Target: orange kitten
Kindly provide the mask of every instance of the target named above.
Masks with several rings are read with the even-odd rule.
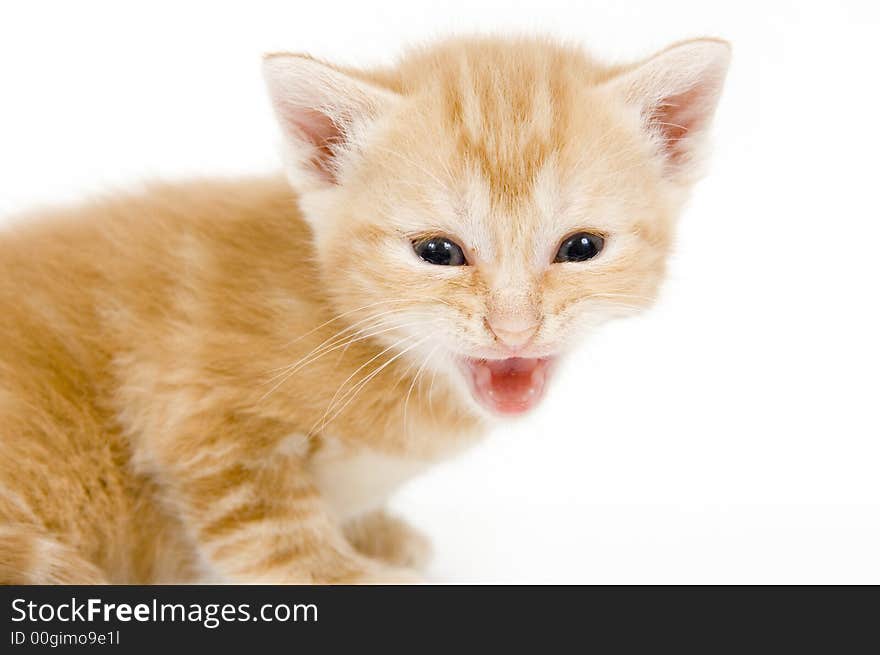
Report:
[[[274,54],[264,61],[270,95],[285,136],[286,178],[151,187],[147,192],[46,215],[5,228],[0,244],[0,581],[26,583],[238,581],[271,583],[413,581],[430,548],[423,536],[383,512],[383,502],[401,481],[477,440],[494,416],[524,413],[538,402],[550,382],[555,362],[592,327],[650,304],[661,279],[676,216],[696,175],[704,138],[728,65],[729,47],[719,40],[683,42],[632,66],[606,67],[576,49],[537,39],[460,39],[410,53],[393,69],[350,71],[298,55]]]

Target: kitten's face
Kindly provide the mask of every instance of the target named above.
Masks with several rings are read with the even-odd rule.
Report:
[[[340,312],[365,306],[356,318],[378,317],[365,323],[387,344],[413,349],[407,355],[425,364],[423,375],[439,370],[492,412],[519,413],[532,407],[541,398],[554,361],[589,328],[646,304],[654,294],[661,276],[671,222],[651,163],[631,154],[639,145],[608,118],[591,113],[595,124],[566,137],[567,154],[549,149],[538,154],[529,178],[509,180],[522,188],[515,194],[491,175],[515,177],[520,171],[485,171],[438,121],[406,127],[416,133],[405,139],[399,129],[389,129],[364,156],[326,212],[337,217],[320,235],[320,255],[336,291]],[[622,133],[608,145],[602,141],[615,128]],[[593,157],[569,157],[574,153],[594,153]]]
[[[338,115],[326,123],[312,110],[296,123],[294,134],[315,146],[305,161],[296,149],[292,180],[300,185],[304,212],[314,227],[319,258],[338,309],[388,348],[385,360],[397,356],[421,376],[443,376],[478,408],[494,414],[519,414],[535,406],[544,393],[556,361],[591,328],[651,303],[660,281],[686,173],[675,158],[692,159],[692,153],[683,151],[681,133],[673,140],[645,128],[643,113],[629,97],[627,74],[601,84],[604,73],[578,55],[532,43],[540,51],[529,54],[497,42],[480,52],[434,55],[425,62],[432,74],[417,85],[377,94],[359,117],[356,110],[341,112],[348,122],[343,132]],[[704,117],[679,114],[665,122],[685,129]],[[362,101],[363,82],[344,94]],[[302,178],[303,168],[311,167],[311,177]]]

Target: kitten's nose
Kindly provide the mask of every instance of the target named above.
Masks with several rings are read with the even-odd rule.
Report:
[[[539,326],[539,322],[528,319],[522,319],[510,317],[495,317],[486,320],[486,324],[489,329],[501,343],[509,347],[516,348],[523,346],[530,341],[535,334]]]

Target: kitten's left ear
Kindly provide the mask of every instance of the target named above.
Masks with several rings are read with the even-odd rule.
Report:
[[[697,171],[697,166],[705,136],[720,96],[730,59],[731,49],[729,43],[715,39],[698,39],[674,45],[618,75],[606,83],[607,87],[639,110],[644,129],[656,143],[668,174],[676,181],[688,181]]]
[[[299,191],[315,190],[338,185],[346,163],[362,149],[364,136],[372,123],[400,97],[395,92],[372,84],[305,55],[273,54],[264,59],[263,70],[274,110],[284,131],[289,179]]]

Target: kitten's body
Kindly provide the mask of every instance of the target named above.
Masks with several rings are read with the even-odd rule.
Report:
[[[601,68],[577,51],[537,41],[452,43],[413,57],[396,71],[348,73],[305,59],[269,59],[270,76],[295,74],[275,83],[275,102],[290,142],[288,175],[297,193],[282,178],[166,186],[9,226],[0,239],[0,582],[385,581],[412,579],[401,567],[421,563],[427,546],[419,535],[381,512],[382,502],[399,483],[437,459],[459,452],[482,433],[486,420],[460,373],[469,365],[489,395],[509,393],[495,379],[520,375],[513,368],[559,354],[573,324],[590,325],[649,302],[660,279],[672,224],[691,172],[659,163],[691,157],[669,136],[668,153],[654,152],[656,133],[642,141],[637,111],[615,121],[616,96],[638,95],[641,78],[628,79],[626,69]],[[457,270],[427,265],[413,256],[410,233],[456,232],[473,261]],[[571,226],[596,227],[611,240],[600,262],[552,264],[554,246]],[[539,321],[529,341],[513,344],[528,311]],[[369,164],[359,164],[355,154],[373,153]],[[620,75],[620,89],[601,86]]]
[[[171,458],[203,458],[206,469],[234,475],[236,466],[265,454],[283,477],[286,456],[303,456],[333,515],[344,520],[378,507],[401,477],[458,448],[475,435],[479,424],[440,379],[432,386],[429,406],[427,385],[409,395],[405,426],[402,406],[416,369],[394,361],[373,380],[376,393],[359,394],[324,434],[305,437],[321,420],[331,398],[351,372],[383,350],[367,339],[338,349],[304,366],[307,384],[278,384],[278,372],[344,328],[320,291],[310,238],[287,183],[279,179],[153,187],[145,195],[98,203],[7,230],[0,243],[0,377],[2,381],[0,447],[0,535],[3,557],[15,550],[22,561],[0,561],[0,577],[6,580],[83,580],[64,554],[58,571],[48,574],[42,557],[49,541],[70,546],[116,583],[149,583],[201,579],[205,574],[171,499],[163,498],[161,466],[152,450],[152,435],[177,433],[195,405],[204,407],[205,418],[197,418],[187,430],[204,434],[172,445]],[[224,444],[214,428],[238,413],[261,428],[238,444]],[[235,515],[236,502],[211,510],[215,521],[254,518]],[[219,448],[216,465],[200,450]],[[362,462],[374,471],[370,477],[356,471]]]

